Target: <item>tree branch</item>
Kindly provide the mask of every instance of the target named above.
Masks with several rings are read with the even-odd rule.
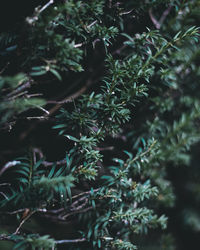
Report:
[[[2,192],[0,192],[0,193],[4,198],[8,200],[8,197]]]
[[[58,244],[72,243],[77,243],[86,241],[86,238],[82,238],[78,239],[66,240],[59,240],[55,241],[57,245]]]
[[[167,16],[170,12],[172,8],[172,5],[170,5],[163,13],[159,21],[160,25],[162,25]]]
[[[159,21],[155,18],[152,12],[152,8],[149,9],[149,15],[151,20],[157,29],[160,29],[163,23],[167,16],[170,12],[172,7],[172,5],[170,5],[163,13],[160,19],[159,20]]]
[[[38,16],[47,8],[54,3],[54,0],[51,0],[44,5],[44,6],[39,9],[38,6],[35,10],[35,15],[31,17],[27,17],[26,20],[30,25],[34,24],[34,21],[35,23],[38,19]]]
[[[156,28],[156,29],[160,29],[160,27],[161,27],[159,22],[158,21],[154,16],[152,12],[152,8],[150,8],[149,11],[149,15],[152,22]]]
[[[87,241],[87,239],[85,238],[80,238],[78,239],[73,239],[57,240],[56,239],[55,244],[60,244],[73,243],[77,243]],[[1,234],[0,236],[0,240],[5,240],[15,242],[19,241],[20,240],[11,239],[11,236],[9,235]]]
[[[21,221],[14,234],[18,234],[19,231],[23,224],[37,211],[31,211],[33,212],[29,212],[22,221]]]
[[[72,216],[76,214],[83,213],[84,213],[93,209],[95,208],[93,206],[89,206],[91,207],[88,207],[84,209],[80,210],[76,210],[69,213],[67,213],[59,217],[61,220],[66,220],[66,218]]]
[[[2,168],[0,171],[0,176],[7,170],[12,167],[16,165],[22,163],[19,161],[13,161],[6,163]]]
[[[14,99],[15,97],[15,95],[17,95],[22,92],[26,89],[31,87],[32,83],[31,85],[31,81],[27,81],[26,83],[22,84],[6,96],[9,98],[13,97],[11,98]]]
[[[53,103],[58,104],[49,111],[50,115],[51,115],[57,111],[62,105],[63,104],[71,102],[81,96],[88,88],[92,83],[92,81],[88,81],[83,87],[76,92],[69,96],[65,98],[61,101],[49,101],[46,103]]]
[[[45,10],[47,8],[54,3],[54,0],[50,0],[47,4],[42,7],[38,12],[39,14]]]

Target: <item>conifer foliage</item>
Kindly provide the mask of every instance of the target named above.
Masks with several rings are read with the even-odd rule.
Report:
[[[8,141],[8,152],[2,148],[0,175],[1,242],[8,241],[10,249],[174,249],[173,239],[167,226],[168,219],[165,211],[175,205],[176,199],[172,183],[168,173],[170,168],[178,166],[183,167],[191,164],[191,146],[200,140],[199,124],[200,108],[198,80],[199,76],[198,59],[199,51],[199,29],[196,25],[200,8],[200,0],[184,1],[117,1],[109,0],[51,1],[41,2],[16,22],[0,32],[0,136]],[[42,133],[46,133],[45,142],[48,146],[45,151]],[[48,147],[54,149],[52,158],[47,152]],[[41,135],[39,142],[34,141],[36,133]],[[20,148],[13,147],[11,138],[15,138],[14,144],[19,144]],[[41,126],[47,126],[49,131],[42,131]],[[60,141],[63,147],[57,146]],[[56,227],[57,233],[52,229]]]

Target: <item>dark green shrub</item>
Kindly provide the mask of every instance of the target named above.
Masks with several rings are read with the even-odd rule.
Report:
[[[9,223],[9,228],[2,226],[3,232],[0,239],[15,242],[14,249],[53,249],[57,248],[76,249],[174,249],[173,239],[170,234],[161,231],[167,228],[166,210],[175,205],[175,195],[168,173],[172,166],[185,166],[190,164],[191,146],[199,140],[199,121],[200,109],[198,80],[199,30],[196,26],[200,1],[125,1],[121,3],[114,1],[97,0],[79,1],[71,0],[67,1],[50,1],[36,7],[31,15],[29,11],[25,18],[13,24],[14,28],[9,27],[0,33],[0,86],[1,92],[0,115],[1,136],[8,139],[9,154],[2,154],[1,183],[1,197],[2,225]],[[19,146],[15,153],[9,134],[16,139],[15,144]],[[40,129],[42,125],[46,126],[44,130]],[[51,149],[53,153],[44,153]],[[60,139],[61,145],[57,147]]]

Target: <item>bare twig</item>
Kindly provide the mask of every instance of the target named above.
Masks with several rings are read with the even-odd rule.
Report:
[[[40,106],[36,105],[36,107],[44,112],[48,115],[49,115],[49,111]]]
[[[51,214],[56,214],[60,213],[64,211],[64,209],[62,206],[61,208],[49,210],[47,212]]]
[[[61,101],[48,101],[48,103],[52,103],[63,104],[71,102],[73,102],[73,100],[78,98],[78,97],[84,93],[91,84],[92,83],[89,83],[85,85],[79,90],[73,94],[67,97]]]
[[[22,84],[6,96],[9,98],[10,97],[14,98],[13,97],[13,96],[17,95],[22,92],[24,92],[24,90],[31,87],[32,86],[31,81],[27,81],[26,83]]]
[[[142,152],[142,153],[135,156],[131,161],[131,163],[133,163],[139,159],[140,158],[141,158],[150,152],[155,145],[156,145],[157,141],[155,139],[149,147],[148,147],[146,151]],[[126,162],[125,165],[127,165]]]
[[[20,213],[25,211],[25,208],[21,209],[20,209],[10,212],[2,212],[0,213],[12,215],[15,214]]]
[[[172,8],[172,5],[170,5],[163,13],[159,21],[160,25],[162,25],[167,16],[170,12]]]
[[[1,183],[0,186],[10,186],[12,184],[8,183]]]
[[[23,224],[37,211],[33,211],[29,213],[21,222],[17,228],[14,234],[18,234],[19,231]]]
[[[66,214],[60,217],[61,218],[59,219],[66,220],[66,218],[72,216],[76,214],[83,213],[84,213],[90,210],[95,209],[93,208],[95,207],[91,206],[89,207],[88,207],[84,209],[80,210],[76,210]]]
[[[71,239],[59,240],[55,241],[55,244],[60,244],[73,243],[77,243],[86,241],[86,238],[81,238],[77,239]],[[18,240],[13,238],[12,239],[10,235],[1,234],[0,236],[0,240],[5,240],[15,242],[19,241]]]
[[[85,191],[87,192],[83,192],[76,195],[72,196],[72,200],[76,199],[80,197],[81,197],[81,198],[73,202],[71,206],[72,208],[72,209],[68,208],[71,210],[75,210],[74,209],[73,207],[77,204],[82,200],[84,200],[88,199],[88,197],[91,193],[91,191]],[[64,208],[58,208],[60,209],[56,209],[48,210],[47,212],[52,214],[56,214],[60,213],[64,211]],[[100,190],[100,188],[98,188],[96,189],[93,190],[94,193]],[[65,200],[68,201],[69,201],[69,199]],[[82,209],[82,207],[78,208],[81,209]]]
[[[73,94],[67,97],[61,101],[49,101],[46,103],[56,103],[57,105],[50,110],[49,113],[51,115],[57,111],[62,105],[63,104],[71,102],[73,102],[74,99],[76,99],[85,92],[92,83],[93,82],[89,80],[82,88]]]
[[[26,95],[28,92],[29,91],[25,91],[20,93],[19,93],[13,96],[8,98],[8,101],[11,101],[17,99],[18,97]]]
[[[43,94],[41,93],[35,93],[37,94],[33,94],[25,95],[26,98],[30,98],[38,96],[43,96]]]
[[[45,10],[47,8],[54,3],[54,0],[50,0],[47,4],[42,7],[38,12],[39,14]]]
[[[7,170],[12,167],[16,165],[22,163],[19,161],[13,161],[6,163],[2,168],[0,171],[0,176]]]
[[[134,10],[132,9],[130,10],[125,12],[121,12],[120,15],[125,15],[129,14]]]
[[[26,212],[24,211],[28,209],[26,208],[21,208],[23,209],[19,209],[11,212],[2,211],[1,214],[5,214],[12,215],[19,213]],[[38,212],[45,213],[47,212],[47,209],[45,208],[40,208],[36,210],[34,210],[34,212]]]
[[[3,68],[0,72],[1,75],[6,69],[10,63],[9,61]]]
[[[60,165],[66,164],[66,160],[64,159],[59,161],[53,162],[43,161],[42,164],[46,167],[52,166],[53,164]]]
[[[46,120],[49,118],[45,116],[39,116],[37,117],[24,117],[28,120]]]
[[[157,29],[160,29],[163,23],[167,16],[170,12],[172,7],[172,5],[170,5],[163,13],[160,19],[159,20],[159,21],[155,18],[152,12],[152,8],[149,9],[149,15],[151,19],[151,20]]]
[[[114,146],[109,146],[107,147],[95,147],[95,150],[102,151],[112,151],[114,148]]]
[[[88,195],[92,193],[91,190],[89,191],[83,192],[76,195],[71,198],[74,199],[84,195]],[[101,189],[99,188],[93,190],[94,193],[99,191]]]
[[[80,44],[75,44],[74,47],[75,48],[81,47],[83,44],[84,43],[78,43]]]
[[[98,38],[96,39],[92,42],[93,48],[95,48],[96,43],[102,41]]]
[[[33,151],[38,154],[40,158],[43,158],[44,156],[41,150],[37,148],[33,148]]]
[[[56,243],[57,244],[73,243],[83,242],[86,241],[86,238],[81,238],[79,239],[65,240],[57,240]]]
[[[2,192],[0,192],[1,195],[5,197],[4,198],[8,200],[8,197]]]
[[[14,241],[16,240],[12,240],[10,236],[9,235],[1,234],[0,236],[0,240],[6,240],[10,241]]]
[[[97,21],[96,19],[95,21],[94,21],[86,27],[88,28],[89,29],[98,22]]]
[[[53,1],[55,0],[51,0],[48,2],[42,7],[40,9],[38,8],[35,9],[35,15],[31,17],[27,17],[26,20],[30,25],[34,24],[34,21],[35,23],[38,19],[38,16],[46,9],[55,2]]]
[[[37,161],[36,154],[36,153],[33,149],[33,164],[35,165]]]
[[[156,29],[160,29],[160,27],[161,27],[159,22],[158,21],[154,16],[152,12],[152,8],[150,8],[149,11],[149,15],[151,20],[156,28]]]
[[[72,211],[76,211],[82,209],[87,205],[88,201],[88,197],[84,197],[86,196],[82,197],[79,199],[75,201],[71,204],[70,210]]]

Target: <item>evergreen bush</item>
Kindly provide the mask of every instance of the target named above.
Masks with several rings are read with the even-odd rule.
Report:
[[[1,240],[11,242],[10,246],[2,244],[2,249],[52,249],[176,249],[173,236],[167,228],[168,212],[177,202],[172,181],[178,179],[170,177],[170,169],[175,168],[177,174],[186,166],[191,165],[191,147],[200,140],[199,125],[200,107],[198,82],[200,74],[198,66],[199,46],[199,32],[198,23],[200,7],[200,0],[183,1],[175,0],[133,1],[93,0],[81,1],[69,0],[55,1],[51,0],[38,3],[24,14],[19,12],[19,17],[7,26],[1,28],[0,39],[0,130],[2,149],[0,175]],[[186,223],[199,231],[199,214],[187,208],[182,215],[187,218]],[[198,184],[194,182],[188,184],[189,192],[198,192]]]

